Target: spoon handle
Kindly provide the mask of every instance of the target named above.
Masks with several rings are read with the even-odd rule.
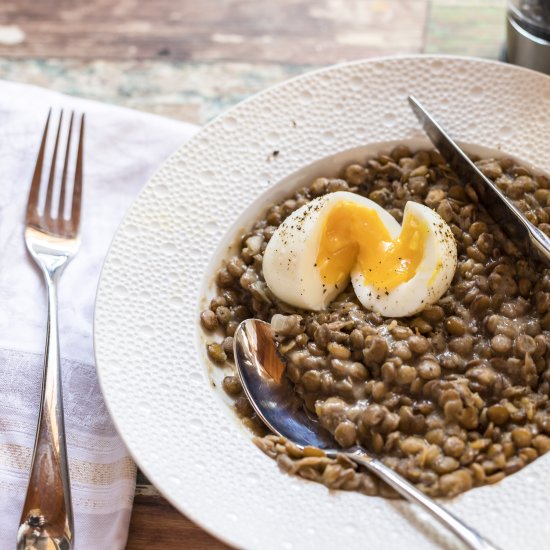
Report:
[[[474,550],[499,550],[496,546],[486,540],[477,532],[415,487],[400,475],[380,461],[370,456],[362,448],[357,448],[343,454],[374,473],[406,499],[421,506],[437,520],[451,531],[469,547]]]

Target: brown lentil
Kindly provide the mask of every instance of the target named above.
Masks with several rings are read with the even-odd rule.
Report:
[[[430,343],[425,337],[418,335],[414,335],[408,338],[408,346],[412,352],[418,354],[422,354],[428,351],[430,347]]]
[[[509,352],[512,347],[512,340],[506,336],[501,334],[498,334],[491,339],[491,348],[497,353],[501,353],[503,354]]]
[[[427,359],[422,361],[417,367],[419,377],[425,380],[431,380],[439,377],[441,373],[441,369],[439,364],[432,360]]]
[[[456,316],[451,316],[446,319],[445,323],[445,327],[448,333],[453,335],[460,336],[464,335],[466,331],[466,327],[464,321],[460,318]]]
[[[550,437],[543,435],[538,435],[534,437],[532,442],[533,446],[541,455],[549,451],[550,451]]]
[[[444,452],[449,456],[456,458],[460,457],[464,451],[465,445],[464,441],[460,437],[452,436],[445,440],[443,447]]]
[[[505,405],[497,404],[492,406],[487,409],[487,413],[489,420],[493,422],[499,426],[504,424],[508,421],[510,414],[508,409]]]
[[[226,362],[227,356],[223,349],[223,347],[219,344],[209,344],[207,347],[207,351],[209,358],[216,363],[220,364]]]
[[[200,317],[202,325],[205,329],[210,331],[215,329],[218,325],[218,320],[215,312],[211,310],[206,310],[201,313]]]
[[[338,425],[334,433],[334,436],[339,445],[344,448],[350,447],[354,445],[356,440],[357,431],[356,426],[352,421],[346,420]]]
[[[222,382],[222,386],[225,392],[229,395],[233,396],[238,395],[242,391],[242,387],[238,377],[232,375],[224,377]]]
[[[531,433],[528,428],[522,427],[518,427],[513,430],[511,434],[512,435],[512,439],[514,443],[517,447],[527,447],[531,444],[532,438]]]

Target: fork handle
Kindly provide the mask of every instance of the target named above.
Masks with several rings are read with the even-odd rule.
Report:
[[[29,481],[19,529],[17,535],[17,550],[33,547],[38,550],[52,547],[67,550],[73,547],[73,520],[64,423],[57,313],[57,283],[64,265],[62,264],[43,269],[47,286],[48,312],[45,353],[40,407]]]
[[[499,550],[496,546],[485,539],[476,531],[414,486],[392,469],[379,460],[371,456],[361,447],[355,447],[342,453],[357,463],[363,466],[383,480],[407,500],[420,506],[444,526],[450,530],[472,550]]]

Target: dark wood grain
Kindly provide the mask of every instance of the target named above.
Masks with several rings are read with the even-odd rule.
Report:
[[[140,494],[139,490],[135,497],[130,526],[127,550],[178,549],[209,550],[222,550],[230,548],[214,538],[177,511],[165,500],[158,495]]]
[[[25,38],[15,46],[0,43],[0,56],[33,57],[144,59],[163,57],[195,61],[216,61],[227,60],[325,64],[377,55],[421,51],[428,0],[279,0],[274,2],[262,0],[153,0],[85,0],[5,0],[0,3],[0,25],[13,25],[23,31]]]

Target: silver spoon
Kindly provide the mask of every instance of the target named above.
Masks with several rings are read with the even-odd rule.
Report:
[[[411,484],[393,470],[371,455],[364,449],[358,446],[347,449],[340,449],[331,434],[320,426],[319,422],[306,414],[301,400],[297,395],[288,379],[284,374],[285,367],[278,355],[270,324],[257,319],[247,319],[239,325],[234,338],[234,354],[239,376],[245,392],[256,413],[273,432],[284,437],[300,447],[313,446],[322,449],[329,458],[335,458],[338,454],[342,454],[374,473],[409,501],[418,504],[451,531],[469,547],[475,550],[499,550],[478,533]]]

